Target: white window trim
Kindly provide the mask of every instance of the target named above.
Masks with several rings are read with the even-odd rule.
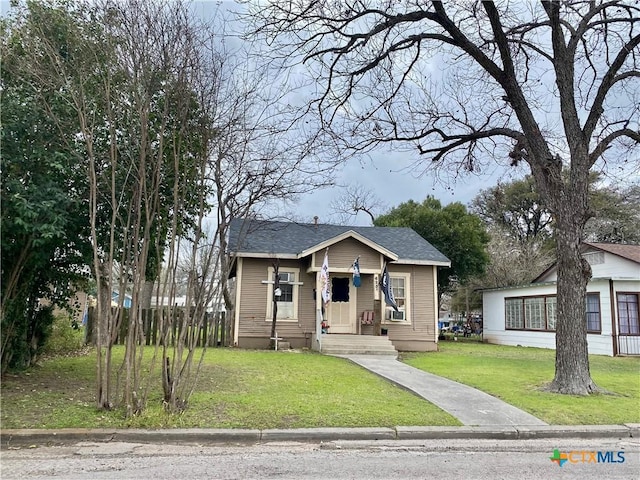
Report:
[[[268,267],[268,280],[264,280],[261,282],[267,284],[266,309],[265,321],[272,322],[273,320],[273,291],[275,282],[274,281],[274,267]],[[294,318],[277,318],[277,322],[287,322],[298,323],[299,287],[304,282],[297,281],[288,284],[293,285],[292,297],[293,295],[293,306]],[[284,273],[294,273],[296,279],[300,279],[300,268],[279,267],[279,272]]]
[[[411,284],[411,273],[389,273],[390,279],[397,278],[403,278],[405,283],[405,303],[404,307],[399,309],[405,312],[405,320],[386,320],[386,309],[391,309],[392,307],[388,306],[384,300],[384,295],[381,295],[383,311],[382,314],[382,319],[381,323],[384,325],[411,325],[411,291],[412,293]]]

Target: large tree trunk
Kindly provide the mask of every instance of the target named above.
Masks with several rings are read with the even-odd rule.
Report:
[[[590,376],[587,341],[586,308],[585,298],[587,285],[591,276],[590,266],[582,256],[580,249],[587,208],[586,197],[573,190],[564,196],[564,202],[559,202],[556,208],[557,292],[556,355],[555,376],[549,387],[551,391],[567,394],[585,395],[594,392],[597,388]]]

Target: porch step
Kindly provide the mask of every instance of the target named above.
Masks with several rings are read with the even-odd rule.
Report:
[[[322,343],[321,352],[325,354],[334,355],[343,355],[348,354],[355,355],[359,354],[374,355],[390,355],[397,356],[397,351],[387,336],[354,335],[340,334],[330,334],[322,336]]]

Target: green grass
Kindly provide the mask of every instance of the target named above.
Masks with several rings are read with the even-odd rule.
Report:
[[[440,342],[440,352],[420,354],[406,354],[403,360],[408,364],[421,369],[480,389],[532,414],[548,423],[562,425],[640,423],[640,358],[620,357],[590,356],[590,369],[593,381],[600,387],[612,393],[586,396],[565,396],[542,391],[542,387],[554,378],[555,351],[544,349],[500,346],[468,342]]]
[[[95,354],[46,359],[41,365],[26,372],[6,376],[2,381],[0,417],[2,428],[62,428],[66,427],[157,428],[272,428],[396,426],[401,425],[459,425],[456,419],[427,402],[342,359],[306,352],[301,353],[223,349],[211,349],[207,352],[197,389],[186,411],[179,415],[168,415],[162,410],[159,380],[154,381],[147,408],[142,415],[126,419],[121,408],[108,412],[97,411],[94,405],[95,385]],[[553,378],[555,352],[551,350],[501,346],[459,341],[440,343],[440,352],[402,355],[405,362],[418,368],[473,386],[504,400],[552,424],[607,424],[640,423],[640,358],[593,356],[589,359],[594,382],[614,395],[597,394],[586,397],[556,395],[540,389]],[[122,347],[115,349],[115,359],[122,359]]]
[[[199,427],[204,428],[273,428],[394,426],[399,425],[460,425],[457,420],[428,402],[380,378],[345,360],[307,352],[300,353],[227,349],[209,349],[207,353],[196,391],[190,401],[189,408],[181,415],[167,415],[161,407],[160,381],[154,382],[157,387],[150,395],[147,408],[142,415],[126,419],[121,409],[108,412],[100,412],[94,407],[95,372],[95,353],[86,356],[49,359],[28,372],[3,378],[1,397],[2,403],[1,414],[2,428],[98,428],[102,427],[177,428]],[[122,358],[122,348],[116,348],[115,357]]]

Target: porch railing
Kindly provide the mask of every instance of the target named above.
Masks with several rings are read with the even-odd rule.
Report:
[[[640,335],[618,335],[616,341],[617,339],[617,351],[618,355],[640,355]]]

